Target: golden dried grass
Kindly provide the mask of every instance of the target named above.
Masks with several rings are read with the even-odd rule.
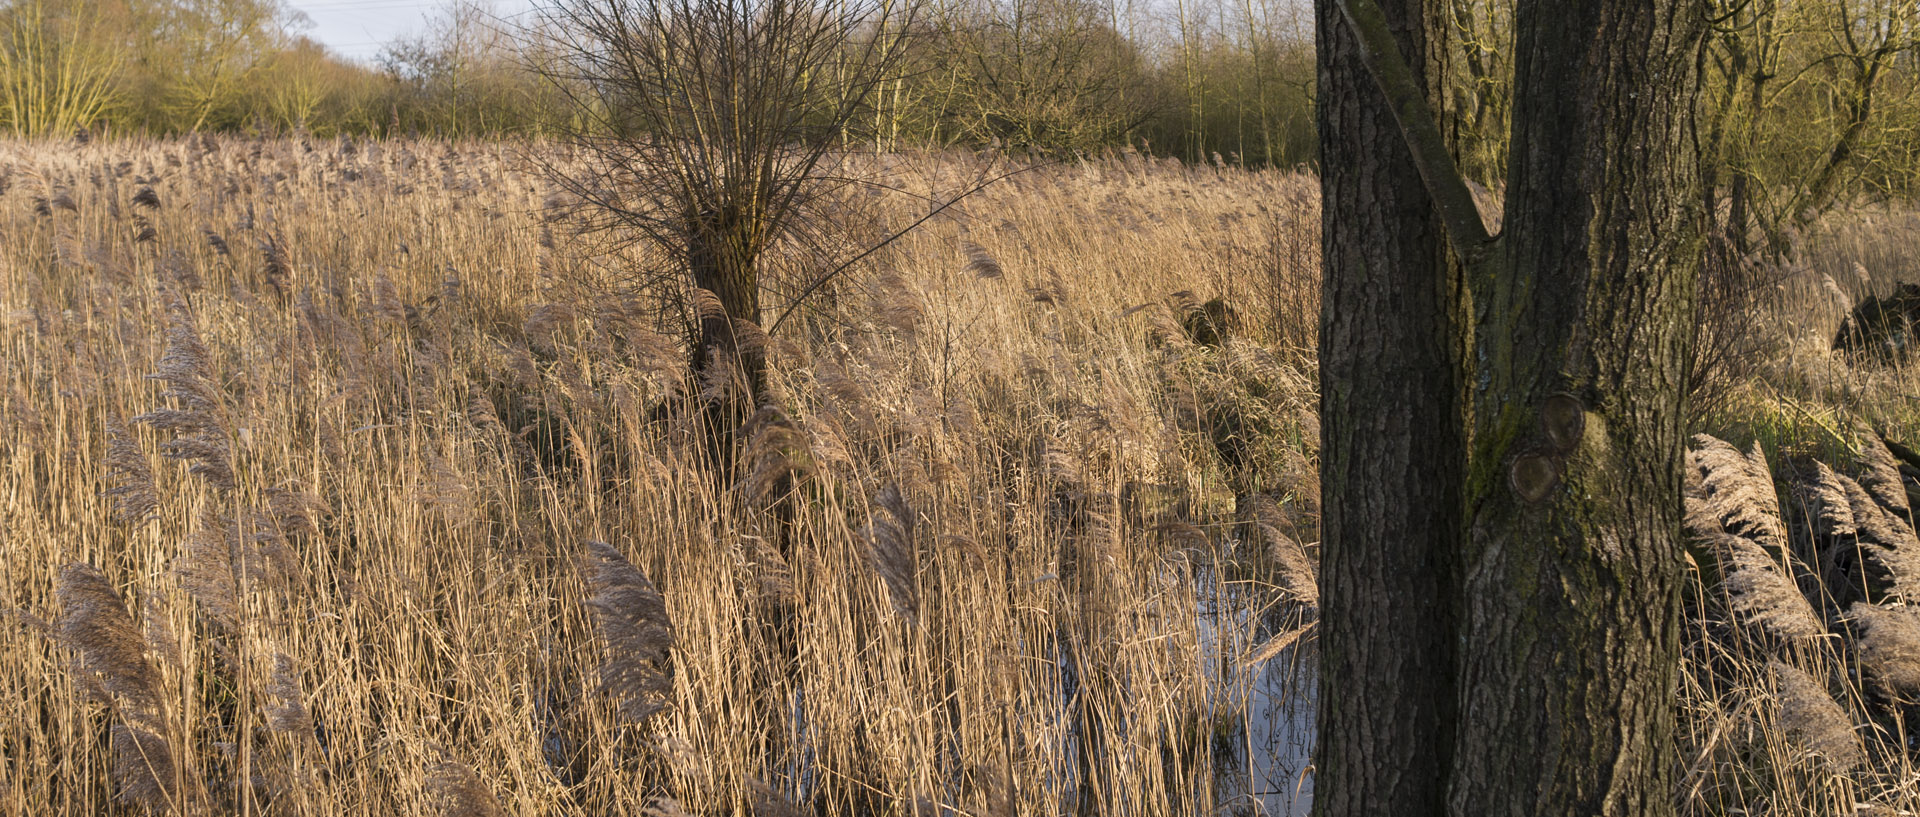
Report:
[[[0,721],[0,812],[83,816],[111,810],[116,796],[292,814],[489,813],[736,813],[783,804],[799,810],[1059,814],[1085,804],[1137,814],[1210,814],[1221,775],[1251,773],[1217,758],[1206,735],[1245,729],[1257,710],[1210,703],[1247,698],[1248,673],[1213,673],[1266,631],[1258,616],[1202,612],[1220,578],[1194,566],[1232,561],[1226,537],[1204,534],[1170,551],[1152,531],[1164,517],[1204,532],[1229,526],[1237,483],[1304,508],[1316,440],[1291,432],[1292,456],[1227,468],[1214,450],[1209,409],[1232,395],[1234,415],[1295,430],[1314,401],[1301,327],[1313,326],[1314,266],[1267,264],[1267,247],[1306,243],[1317,230],[1310,177],[1135,161],[1036,170],[970,199],[857,269],[769,339],[779,409],[756,426],[737,490],[714,487],[672,318],[656,323],[657,292],[629,287],[618,271],[647,264],[642,252],[589,245],[541,208],[548,188],[502,145],[426,142],[302,143],[207,139],[0,147],[0,160],[30,178],[0,196],[0,530],[0,606],[24,621],[58,617],[58,565],[87,561],[142,605],[140,639],[165,644],[139,699],[165,716],[99,742],[105,710],[35,627],[0,626],[0,697],[28,714]],[[1153,342],[1151,315],[1126,310],[1185,288],[1241,305],[1243,338],[1229,351]],[[937,199],[978,175],[971,156],[920,156],[894,160],[900,187]],[[621,561],[574,569],[586,541],[612,542]],[[607,687],[595,683],[609,657],[646,670]],[[1071,493],[1099,504],[1076,524],[1052,511]],[[1072,452],[1072,474],[1049,470],[1046,451]],[[900,196],[895,215],[924,214],[924,203]],[[1058,580],[1079,553],[1085,580]],[[1290,283],[1286,302],[1268,295],[1276,275]],[[1280,596],[1242,597],[1250,611]]]

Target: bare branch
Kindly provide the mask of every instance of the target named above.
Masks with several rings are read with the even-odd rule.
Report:
[[[1339,5],[1358,42],[1363,61],[1383,93],[1454,248],[1463,260],[1472,263],[1486,254],[1494,240],[1481,218],[1468,186],[1448,148],[1422,90],[1395,41],[1382,10],[1374,0],[1341,0]]]

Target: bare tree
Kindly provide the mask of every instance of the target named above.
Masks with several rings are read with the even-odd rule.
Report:
[[[703,376],[725,378],[744,388],[745,396],[720,401],[707,412],[717,439],[726,439],[765,389],[765,355],[760,334],[763,255],[804,225],[809,207],[849,180],[846,147],[859,137],[876,90],[896,76],[920,5],[912,0],[556,0],[542,13],[548,39],[540,69],[575,105],[571,136],[587,160],[578,166],[551,165],[557,182],[584,204],[578,211],[592,225],[650,245],[666,263],[659,269],[637,271],[692,297],[696,318],[693,364]]]
[[[1110,10],[1097,0],[941,0],[932,16],[933,54],[924,89],[934,121],[929,123],[941,139],[1035,148],[1056,153],[1099,149],[1150,118],[1145,62],[1137,48],[1112,25]]]
[[[0,6],[0,128],[17,135],[41,136],[72,133],[74,129],[92,125],[120,105],[115,82],[127,61],[121,53],[100,43],[116,21],[103,22],[97,9],[90,15],[86,9],[38,0]]]

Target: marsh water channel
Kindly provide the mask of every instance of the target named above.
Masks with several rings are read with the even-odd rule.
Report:
[[[1311,758],[1319,691],[1314,612],[1292,603],[1273,603],[1270,593],[1248,593],[1244,583],[1225,579],[1212,569],[1197,574],[1196,632],[1206,693],[1201,721],[1209,725],[1211,779],[1191,790],[1193,813],[1229,817],[1304,817],[1310,813],[1313,794]],[[1079,792],[1061,801],[1074,814],[1101,814],[1101,807],[1087,807],[1094,795],[1078,778],[1077,752],[1087,743],[1072,713],[1076,707],[1073,662],[1062,656],[1061,719],[1067,723],[1061,777],[1048,784]],[[1280,635],[1288,646],[1262,658],[1263,646]]]
[[[1259,611],[1245,594],[1217,584],[1210,598],[1203,596],[1198,615],[1203,660],[1207,662],[1209,721],[1217,725],[1213,739],[1215,788],[1210,797],[1213,812],[1220,815],[1308,815],[1313,793],[1311,765],[1318,691],[1316,643],[1312,630],[1270,658],[1252,663],[1245,659],[1268,638],[1301,627],[1303,612],[1293,605]]]
[[[1318,693],[1317,658],[1311,611],[1290,603],[1273,603],[1270,594],[1249,592],[1211,570],[1196,571],[1195,637],[1204,697],[1198,722],[1205,724],[1210,773],[1199,780],[1187,779],[1186,813],[1219,817],[1306,817],[1314,795],[1311,764]],[[1054,654],[1059,680],[1057,709],[1037,717],[1049,722],[1059,748],[1042,780],[1021,782],[1021,788],[1036,784],[1061,815],[1106,814],[1094,790],[1101,784],[1128,786],[1126,781],[1085,781],[1080,753],[1087,743],[1076,714],[1081,684],[1069,650]],[[809,721],[809,703],[805,688],[794,689],[788,708],[795,745],[775,775],[788,783],[780,793],[798,803],[815,800],[829,783],[818,774],[820,734]],[[535,703],[544,734],[542,749],[548,763],[569,784],[577,782],[580,748],[563,727],[551,697]],[[1256,661],[1262,646],[1283,633],[1299,635],[1284,648]],[[949,803],[962,800],[959,776],[952,780]],[[967,811],[938,807],[937,814],[966,817]]]

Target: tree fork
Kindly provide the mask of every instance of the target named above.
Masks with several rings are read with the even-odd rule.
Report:
[[[1517,20],[1513,140],[1503,232],[1488,236],[1385,14],[1374,0],[1336,0],[1451,242],[1467,264],[1475,311],[1471,451],[1465,467],[1465,531],[1446,642],[1458,648],[1446,814],[1671,814],[1674,754],[1671,698],[1678,671],[1679,503],[1686,370],[1698,253],[1699,204],[1689,146],[1703,20],[1688,1],[1522,3]],[[1331,365],[1323,348],[1324,420],[1332,428],[1351,421],[1336,397],[1368,377]],[[1346,765],[1354,745],[1366,763],[1392,764],[1397,755],[1366,755],[1368,738],[1323,730],[1321,750]],[[1334,433],[1324,460],[1329,490],[1338,497],[1356,440]],[[1328,219],[1346,216],[1336,175],[1356,174],[1336,151],[1325,159]],[[1333,803],[1322,813],[1350,815],[1347,774],[1323,779]],[[1373,462],[1403,472],[1450,463],[1405,451],[1403,462]],[[1343,274],[1331,222],[1327,228],[1329,295]],[[1386,176],[1401,159],[1360,156],[1361,168]],[[1357,214],[1377,219],[1402,202],[1371,199]],[[1339,325],[1340,298],[1328,297],[1323,326]],[[1328,568],[1326,595],[1351,579]],[[1392,586],[1375,578],[1357,593],[1379,595]],[[1326,685],[1338,684],[1337,655],[1328,655]],[[1441,813],[1414,802],[1407,813]],[[1341,551],[1330,531],[1328,558]],[[1341,104],[1332,86],[1325,104]]]

